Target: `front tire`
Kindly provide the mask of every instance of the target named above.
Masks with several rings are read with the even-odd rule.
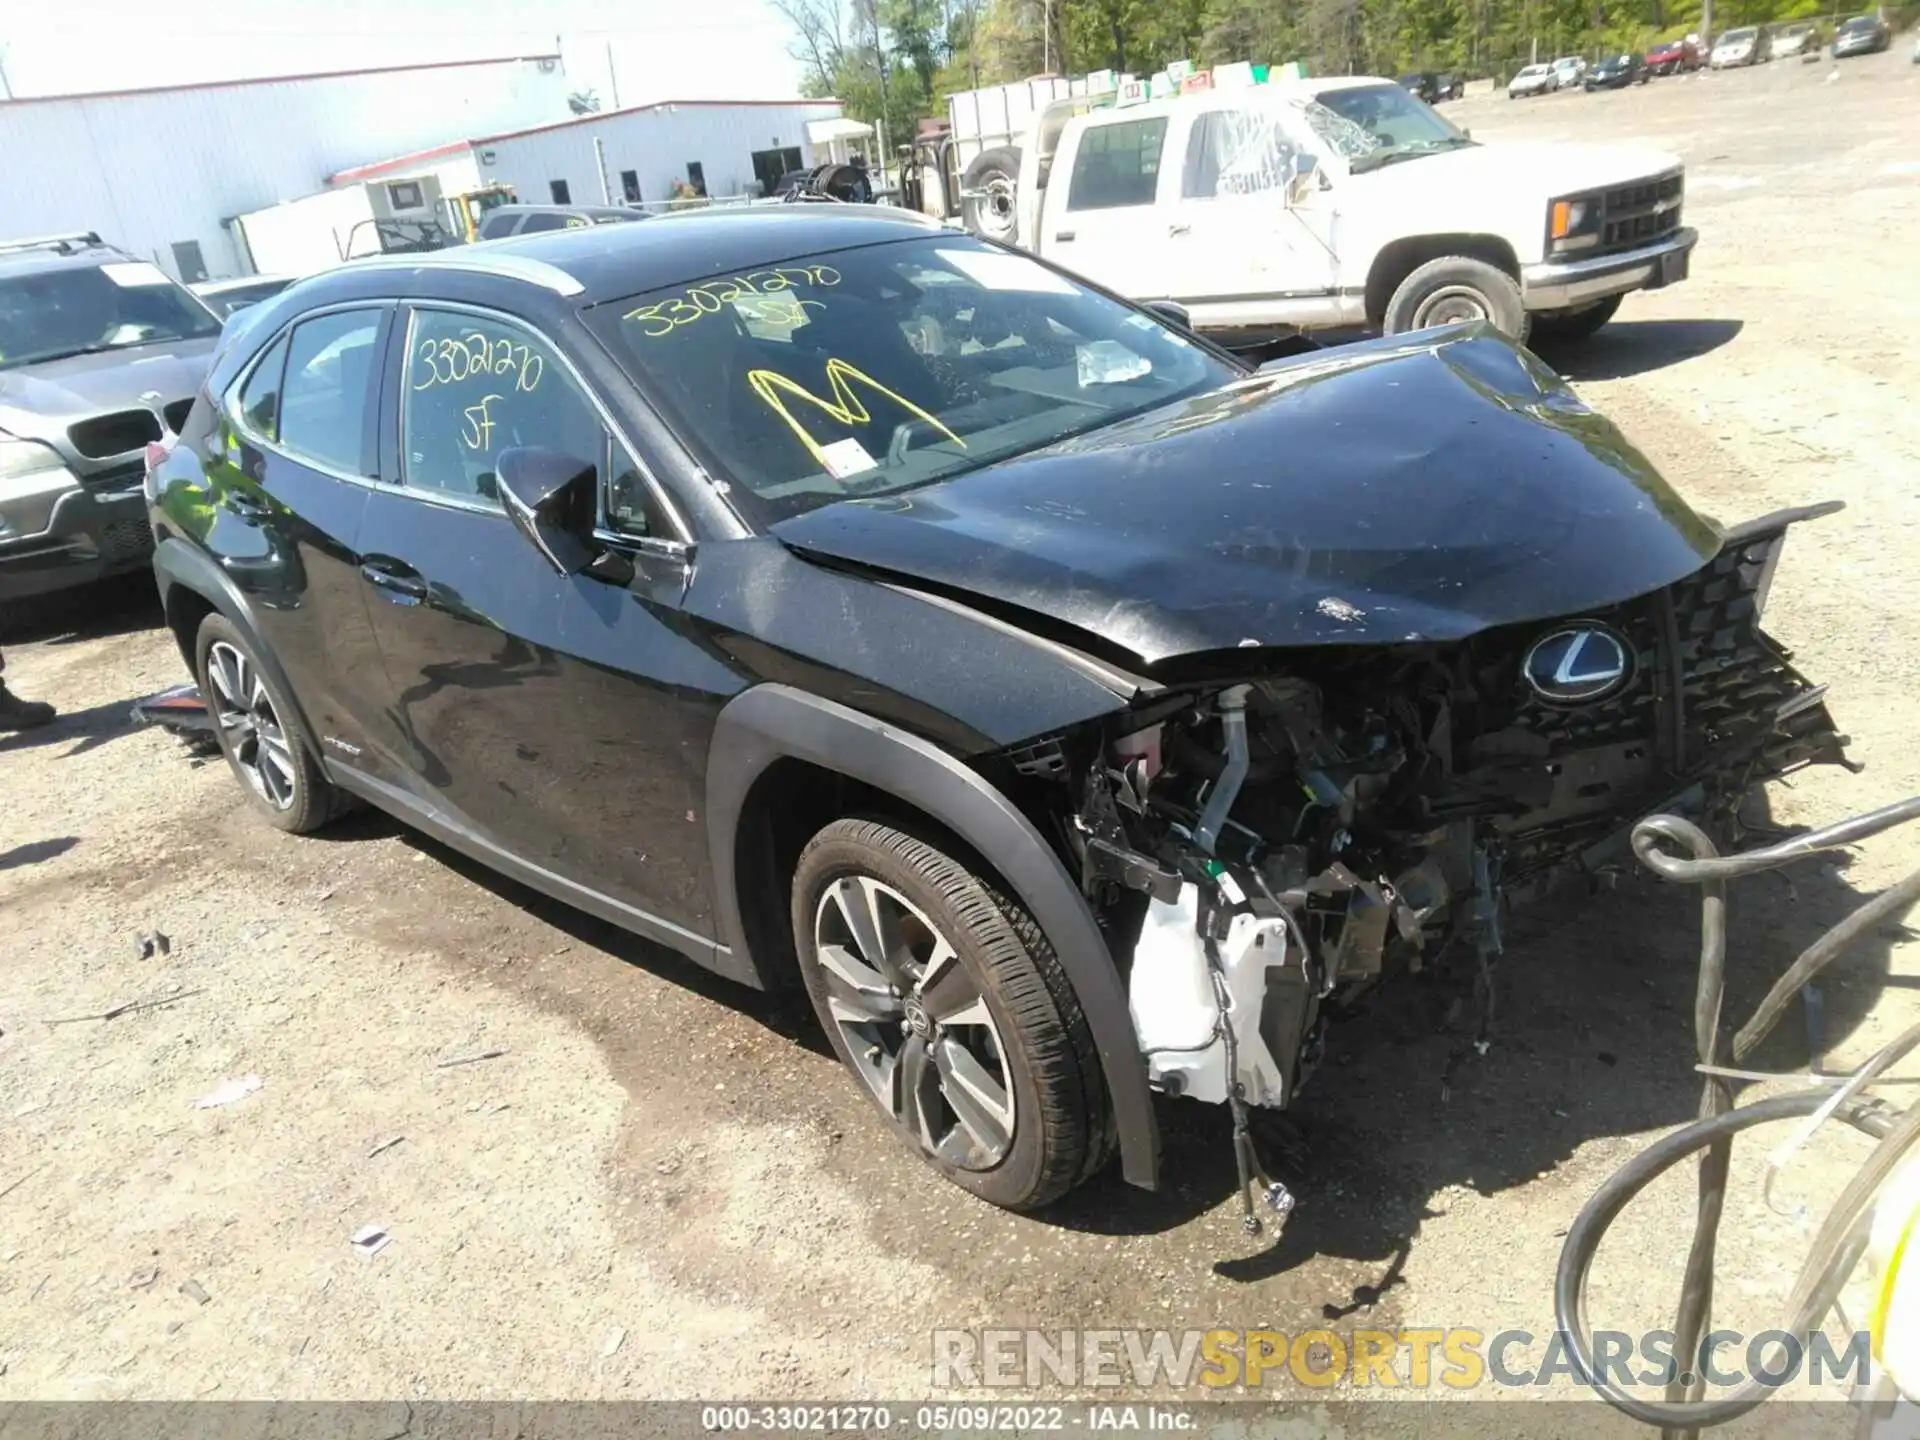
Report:
[[[1486,320],[1519,343],[1527,341],[1528,317],[1517,282],[1493,265],[1470,257],[1454,255],[1440,257],[1416,268],[1397,286],[1386,307],[1382,329],[1389,335],[1441,325]]]
[[[1531,336],[1535,343],[1569,343],[1588,339],[1614,317],[1624,297],[1617,294],[1587,306],[1569,310],[1535,312],[1531,318]]]
[[[296,727],[286,719],[294,713],[289,702],[261,665],[250,643],[225,616],[215,613],[204,618],[196,639],[197,676],[224,755],[256,811],[277,828],[299,835],[319,829],[348,807],[347,797],[327,781]]]
[[[876,820],[842,819],[825,826],[802,850],[792,882],[791,913],[802,978],[835,1051],[912,1148],[952,1182],[991,1203],[1013,1210],[1033,1209],[1057,1198],[1106,1162],[1112,1129],[1102,1073],[1088,1026],[1070,985],[1039,925],[992,880],[935,844]]]

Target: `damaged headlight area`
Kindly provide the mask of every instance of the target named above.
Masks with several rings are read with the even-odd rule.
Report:
[[[1029,806],[1049,818],[1125,975],[1139,1048],[1158,1091],[1232,1106],[1243,1180],[1283,1214],[1291,1198],[1260,1172],[1246,1133],[1245,1109],[1291,1105],[1324,1050],[1331,1025],[1373,987],[1424,969],[1487,998],[1505,900],[1569,869],[1595,871],[1625,861],[1624,833],[1641,814],[1676,806],[1723,825],[1752,785],[1816,762],[1848,763],[1821,697],[1756,623],[1789,515],[1738,528],[1705,568],[1671,586],[1597,613],[1494,628],[1460,642],[1260,650],[1210,657],[1235,672],[1142,695],[1126,712],[1007,754]]]

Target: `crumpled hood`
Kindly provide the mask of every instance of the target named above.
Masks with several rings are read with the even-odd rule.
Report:
[[[0,370],[0,430],[21,437],[57,437],[74,421],[105,412],[164,404],[193,395],[204,379],[217,336],[187,340],[176,340],[47,362],[14,370]],[[159,401],[144,401],[141,396],[157,392]]]
[[[1185,655],[1244,646],[1298,646],[1458,639],[1492,626],[1578,614],[1649,592],[1693,572],[1719,549],[1719,534],[1684,503],[1609,422],[1589,411],[1549,369],[1488,327],[1476,326],[1372,342],[1305,358],[1096,433],[900,495],[839,502],[776,524],[773,533],[796,550],[906,577],[1078,628],[1151,665]]]

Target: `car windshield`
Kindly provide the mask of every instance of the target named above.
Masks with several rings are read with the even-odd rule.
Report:
[[[1742,28],[1728,31],[1724,33],[1721,39],[1722,44],[1747,42],[1755,38],[1757,31],[1751,28]]]
[[[1359,173],[1402,160],[1472,145],[1473,141],[1424,102],[1395,84],[1328,89],[1305,104],[1306,119],[1319,138],[1349,161],[1352,172]]]
[[[1515,78],[1539,78],[1549,73],[1551,67],[1540,64],[1525,67]]]
[[[0,369],[158,342],[215,336],[221,329],[220,320],[155,267],[144,262],[111,262],[104,265],[58,269],[0,277]]]
[[[1867,16],[1858,16],[1847,19],[1840,27],[1841,31],[1849,33],[1855,33],[1872,30],[1876,23],[1873,17]]]
[[[995,249],[959,234],[819,254],[595,306],[587,320],[755,521],[769,523],[841,500],[891,495],[1022,454],[1231,382],[1243,373],[1176,330],[1021,255]]]

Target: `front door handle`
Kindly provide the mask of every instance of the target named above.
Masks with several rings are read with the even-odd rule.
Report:
[[[1076,232],[1068,230],[1066,231],[1056,231],[1054,238],[1056,243],[1072,242],[1075,238]]]
[[[225,504],[235,517],[250,524],[262,523],[270,518],[272,511],[268,503],[242,492],[234,491],[225,495]]]
[[[1190,233],[1190,224],[1183,222],[1170,223],[1167,232],[1169,236],[1182,236]]]
[[[417,604],[428,595],[428,584],[417,571],[396,562],[369,560],[361,563],[360,572],[366,581],[384,593],[393,603],[409,605]]]

